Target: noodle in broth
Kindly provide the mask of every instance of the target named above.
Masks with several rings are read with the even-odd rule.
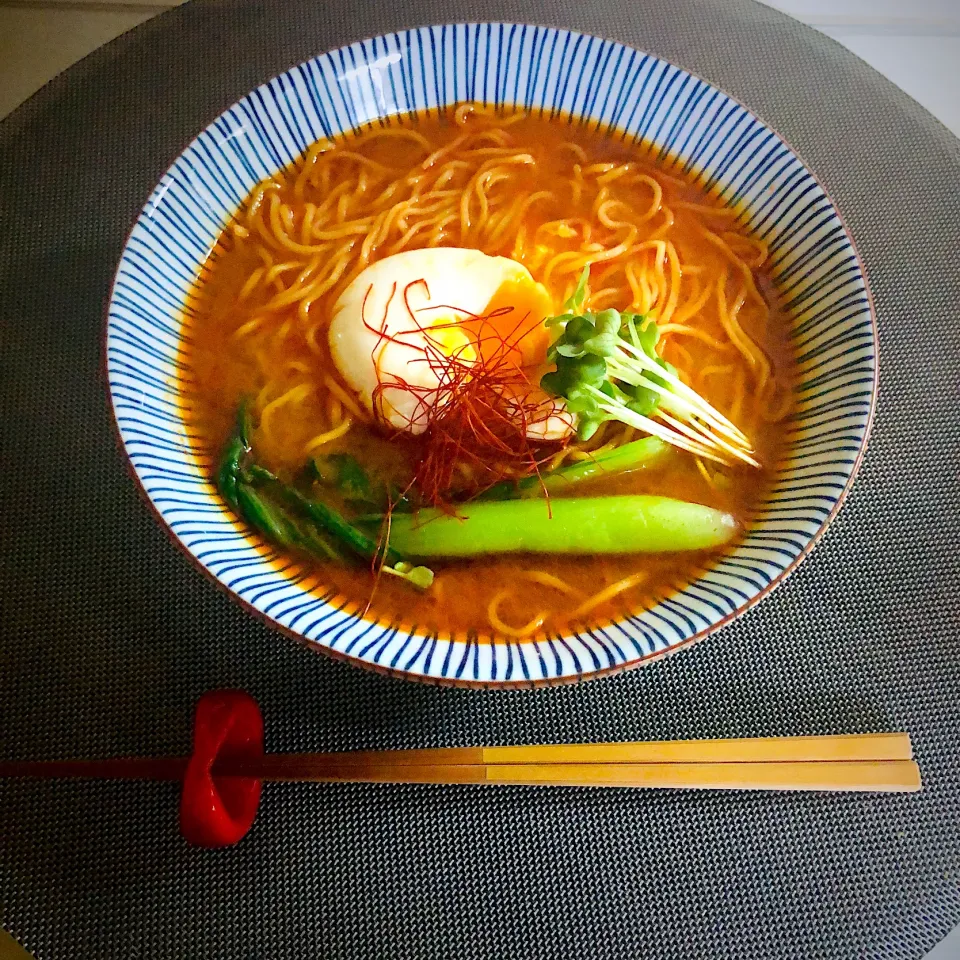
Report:
[[[206,471],[230,433],[239,399],[251,397],[258,454],[277,475],[291,477],[313,456],[347,450],[388,481],[407,476],[420,438],[386,435],[342,378],[331,356],[327,335],[333,304],[367,265],[399,252],[428,247],[462,247],[511,258],[526,266],[558,305],[571,295],[585,266],[590,266],[590,310],[625,309],[654,318],[660,329],[659,349],[686,383],[749,435],[765,470],[725,467],[677,450],[646,470],[590,481],[590,494],[659,493],[722,508],[746,523],[780,454],[779,424],[791,409],[791,360],[770,274],[766,243],[743,228],[736,211],[705,195],[671,158],[655,159],[648,148],[594,133],[570,118],[549,119],[464,104],[441,116],[406,117],[335,141],[318,141],[295,166],[259,184],[213,250],[190,297],[182,357],[194,385],[183,406]],[[712,558],[704,553],[617,556],[508,556],[437,563],[434,587],[422,595],[365,569],[315,563],[311,583],[342,596],[348,608],[427,630],[516,638],[561,631],[570,624],[603,622],[656,601],[692,580]],[[643,434],[621,422],[605,421],[588,441],[549,448],[545,469],[595,457]]]

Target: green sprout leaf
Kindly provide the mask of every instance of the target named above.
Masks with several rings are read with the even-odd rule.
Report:
[[[642,352],[664,370],[669,368],[656,352],[659,331],[655,321],[645,316],[608,309],[595,313],[580,313],[588,294],[587,285],[589,270],[585,268],[574,294],[565,305],[565,313],[546,322],[560,329],[547,353],[548,360],[557,368],[541,377],[541,387],[551,395],[564,399],[568,411],[577,416],[577,436],[580,441],[588,440],[605,420],[617,418],[610,406],[644,417],[650,416],[658,407],[661,396],[653,386],[667,387],[667,381],[651,371],[649,365],[641,366],[621,347],[626,344]],[[620,380],[611,370],[624,371],[629,380]],[[604,410],[600,410],[600,401],[604,397],[610,402]],[[650,382],[650,388],[636,382],[637,378]],[[607,359],[616,364],[608,370]]]
[[[603,357],[612,356],[616,350],[622,324],[621,317],[618,311],[611,309],[607,309],[598,314],[593,325],[596,333],[582,343],[584,352]]]
[[[386,565],[382,568],[384,572],[398,577],[405,580],[413,586],[422,591],[426,591],[434,582],[434,573],[430,568],[423,566],[415,566],[405,561],[400,561],[391,566]]]
[[[659,356],[656,349],[660,331],[655,320],[647,316],[608,308],[596,313],[582,311],[588,297],[589,268],[585,268],[573,294],[564,306],[564,313],[544,322],[556,330],[553,341],[547,352],[547,360],[556,367],[542,376],[541,387],[547,393],[564,401],[567,411],[575,416],[577,436],[580,441],[589,440],[603,422],[613,419],[663,436],[663,432],[650,421],[661,405],[674,416],[697,424],[704,442],[709,443],[711,438],[702,429],[703,422],[718,424],[728,438],[738,439],[732,423],[723,426],[724,418],[678,379],[675,369]],[[745,446],[741,459],[754,464],[747,439],[740,434]],[[729,443],[723,440],[716,445],[730,451]],[[677,445],[684,446],[684,437],[677,433]]]
[[[574,292],[564,305],[564,312],[579,313],[588,294],[588,285],[590,268],[588,264],[583,269],[576,288]]]

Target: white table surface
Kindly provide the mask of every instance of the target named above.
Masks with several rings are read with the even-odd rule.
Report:
[[[831,36],[880,71],[926,107],[952,131],[960,136],[960,0],[765,0],[771,5]],[[0,114],[1,118],[58,73],[104,43],[182,0],[124,0],[120,3],[97,0],[0,0]]]

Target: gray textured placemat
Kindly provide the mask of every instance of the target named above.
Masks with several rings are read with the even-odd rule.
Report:
[[[7,758],[185,752],[192,702],[209,687],[248,688],[263,704],[272,750],[909,730],[927,781],[923,794],[905,797],[596,792],[562,790],[293,785],[266,787],[258,824],[238,849],[210,853],[187,848],[177,835],[173,785],[9,783],[0,785],[0,917],[41,958],[484,958],[921,957],[960,920],[960,628],[960,410],[960,144],[912,101],[831,41],[749,0],[678,0],[629,4],[616,0],[475,0],[469,17],[559,24],[623,40],[691,69],[740,98],[795,145],[835,198],[866,259],[881,326],[881,395],[872,445],[852,498],[817,550],[788,583],[741,620],[688,653],[636,673],[577,687],[524,693],[480,693],[403,684],[327,661],[247,617],[182,557],[138,499],[114,442],[100,362],[104,302],[126,231],[146,196],[180,148],[221,110],[262,80],[327,48],[399,27],[464,18],[454,0],[370,4],[359,0],[188,3],[85,59],[0,125],[0,747]]]

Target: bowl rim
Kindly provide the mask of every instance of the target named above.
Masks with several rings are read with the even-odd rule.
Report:
[[[374,34],[318,52],[259,83],[223,109],[189,139],[167,163],[160,180],[151,187],[124,236],[119,259],[104,302],[99,371],[109,400],[113,438],[138,494],[148,507],[165,535],[205,577],[255,619],[271,629],[326,657],[379,675],[432,686],[491,691],[527,690],[572,685],[625,673],[684,652],[741,617],[781,586],[794,572],[820,542],[846,502],[856,480],[868,448],[876,415],[880,375],[880,347],[876,307],[866,265],[843,213],[817,173],[779,129],[717,83],[661,55],[612,37],[560,26],[514,21],[453,20],[442,23],[416,24],[382,34]],[[193,144],[214,122],[257,91],[304,65],[332,53],[389,36],[401,36],[421,29],[460,27],[525,27],[596,39],[619,46],[668,65],[725,96],[762,127],[774,134],[818,187],[838,221],[862,279],[871,336],[873,367],[868,405],[857,450],[842,490],[837,493],[831,509],[795,557],[760,590],[715,622],[684,639],[658,650],[606,667],[548,677],[516,679],[476,679],[448,676],[434,676],[384,665],[339,651],[320,641],[309,638],[273,618],[228,586],[215,572],[206,566],[176,533],[150,495],[126,447],[110,380],[108,355],[110,312],[125,253],[143,212],[166,175]],[[358,131],[375,123],[375,117],[349,129]],[[367,620],[362,615],[350,614],[353,620]],[[250,543],[257,542],[243,531],[244,538]],[[488,642],[495,644],[504,642],[492,637]],[[274,571],[286,579],[283,571]],[[350,132],[345,129],[334,136]]]

